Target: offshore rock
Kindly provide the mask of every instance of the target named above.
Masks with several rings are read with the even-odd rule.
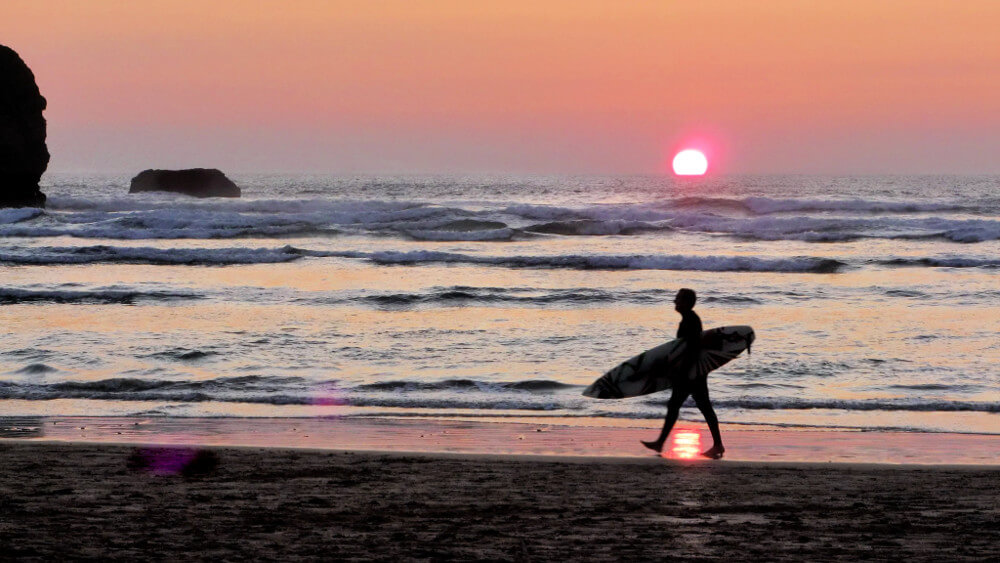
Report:
[[[46,123],[42,113],[46,106],[46,99],[41,95],[32,72],[15,51],[0,44],[0,207],[43,207],[47,197],[39,190],[39,181],[49,162],[50,156],[46,146]]]
[[[153,191],[163,191],[179,193],[197,197],[240,197],[241,191],[239,187],[223,174],[220,170],[196,168],[180,170],[144,170],[132,179],[129,193],[133,193]]]

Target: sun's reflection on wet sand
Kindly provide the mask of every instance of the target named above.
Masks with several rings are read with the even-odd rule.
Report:
[[[672,433],[670,447],[664,451],[663,456],[674,459],[694,459],[700,454],[700,433],[688,430],[683,430]]]

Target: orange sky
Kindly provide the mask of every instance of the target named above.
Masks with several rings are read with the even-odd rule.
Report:
[[[655,172],[663,170],[671,149],[696,136],[710,143],[716,169],[731,172],[1000,172],[1000,1],[841,1],[691,2],[486,1],[145,1],[140,2],[5,0],[0,8],[0,42],[17,50],[33,70],[47,99],[53,170],[135,170],[150,167],[213,166],[236,171],[421,172]]]

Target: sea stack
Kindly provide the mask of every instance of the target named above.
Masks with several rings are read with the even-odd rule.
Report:
[[[46,106],[46,99],[41,95],[32,72],[15,51],[0,44],[0,207],[44,207],[46,196],[39,190],[39,181],[49,162],[50,156],[46,146],[46,123],[42,113]]]
[[[179,193],[197,197],[240,197],[241,191],[239,187],[223,174],[220,170],[196,168],[180,170],[144,170],[132,179],[129,193],[135,193],[153,191],[163,191]]]

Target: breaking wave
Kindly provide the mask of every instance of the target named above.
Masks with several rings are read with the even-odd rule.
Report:
[[[623,236],[653,233],[709,233],[755,240],[797,240],[811,242],[835,242],[871,238],[896,239],[935,239],[966,243],[1000,240],[1000,222],[984,217],[981,201],[902,202],[856,199],[845,200],[783,199],[762,197],[728,198],[685,197],[646,203],[569,207],[554,205],[528,204],[482,206],[440,205],[431,202],[303,199],[269,199],[226,201],[199,201],[134,198],[86,199],[52,196],[48,210],[30,209],[0,210],[0,237],[47,237],[64,236],[126,240],[191,238],[198,239],[322,236],[381,233],[411,239],[431,241],[504,241],[537,235],[584,236]]]
[[[966,257],[927,257],[925,258],[894,258],[876,261],[878,264],[887,266],[900,267],[935,267],[958,268],[996,268],[1000,267],[1000,259],[995,258],[991,259],[987,259]]]
[[[563,268],[593,270],[675,270],[797,272],[834,273],[846,264],[833,259],[811,257],[781,258],[777,259],[741,256],[623,255],[503,256],[476,255],[430,251],[390,251],[374,252],[309,250],[288,246],[276,248],[180,248],[120,247],[99,245],[74,247],[28,247],[0,249],[0,263],[28,265],[114,263],[209,265],[253,264],[286,262],[306,257],[332,257],[361,259],[380,264],[414,265],[434,263],[458,263],[488,265],[516,268]]]
[[[583,386],[545,379],[502,382],[462,379],[436,381],[397,380],[351,385],[335,380],[315,382],[298,377],[264,376],[239,376],[197,381],[181,381],[129,378],[115,378],[93,381],[64,381],[50,384],[0,381],[0,399],[42,400],[77,399],[128,401],[259,403],[279,405],[338,405],[360,407],[387,407],[417,409],[453,409],[558,411],[562,414],[630,418],[660,418],[667,396],[644,397],[627,401],[596,401],[579,396]],[[957,401],[918,398],[853,400],[761,397],[757,398],[714,399],[713,404],[719,409],[756,410],[804,410],[815,409],[861,411],[959,412],[1000,413],[1000,404],[993,402]],[[41,369],[24,373],[42,373]]]
[[[671,230],[670,225],[663,223],[654,223],[639,221],[613,220],[601,221],[589,219],[578,219],[566,221],[560,221],[531,225],[523,229],[527,232],[575,236],[596,236],[641,234],[646,232],[665,231]]]
[[[436,382],[401,380],[380,382],[360,385],[351,388],[351,391],[445,391],[467,391],[472,390],[476,391],[497,393],[511,391],[543,392],[581,387],[552,380],[528,380],[512,382],[492,382],[464,379],[453,379]]]
[[[716,233],[751,240],[777,241],[784,240],[796,240],[808,242],[842,242],[863,239],[882,239],[897,240],[920,239],[936,239],[962,243],[970,243],[1000,240],[1000,222],[986,219],[948,219],[937,217],[896,219],[892,218],[814,217],[762,217],[740,218],[695,214],[677,215],[669,224],[676,229],[691,232]]]
[[[30,375],[36,375],[50,373],[58,371],[57,369],[42,363],[34,363],[26,365],[22,368],[15,371],[14,373]]]
[[[510,241],[515,235],[515,230],[507,228],[485,230],[475,231],[439,230],[406,230],[405,233],[411,238],[415,240],[430,241]]]
[[[8,305],[22,303],[59,303],[68,304],[77,303],[128,304],[140,301],[166,301],[196,299],[201,298],[200,294],[179,292],[159,291],[112,290],[56,290],[38,289],[0,288],[0,304]]]
[[[725,408],[756,410],[802,410],[819,409],[869,411],[908,411],[923,412],[948,411],[989,412],[993,413],[1000,412],[1000,403],[990,402],[908,399],[828,400],[821,399],[767,398],[751,399],[744,399],[712,401],[714,406]],[[652,401],[648,404],[658,404]]]
[[[0,225],[12,224],[30,220],[45,214],[42,209],[34,208],[9,208],[7,209],[0,209]]]
[[[298,259],[302,256],[289,247],[277,248],[174,248],[97,246],[61,247],[28,247],[0,249],[0,263],[27,265],[118,263],[173,265],[217,265],[279,263]]]
[[[560,255],[484,255],[426,250],[365,252],[349,250],[313,250],[288,245],[280,247],[182,248],[95,246],[32,246],[0,248],[0,263],[14,265],[64,265],[109,263],[222,266],[229,265],[282,263],[308,258],[341,258],[362,260],[383,265],[468,264],[515,268],[539,268],[597,270],[665,270],[722,272],[837,273],[847,268],[872,264],[889,267],[934,267],[994,269],[1000,267],[1000,259],[971,256],[891,257],[852,264],[833,258],[809,256],[778,258],[741,256],[574,254]],[[188,293],[148,292],[121,290],[68,291],[0,288],[0,303],[26,301],[74,302],[79,301],[127,302],[139,299],[176,299],[197,297]],[[496,299],[495,295],[469,296],[469,298]],[[444,296],[440,299],[467,297],[457,294]],[[603,298],[583,296],[582,300]]]
[[[547,305],[563,303],[577,305],[584,305],[590,303],[613,303],[617,302],[650,303],[669,300],[671,297],[661,290],[633,291],[612,291],[588,288],[556,289],[547,289],[484,287],[453,286],[449,287],[434,288],[426,292],[390,293],[358,297],[354,300],[378,306],[388,307],[397,306],[410,306],[422,304],[457,304],[466,302],[483,303],[496,303],[526,305]]]
[[[960,213],[974,213],[982,211],[982,206],[977,203],[954,201],[923,202],[919,203],[898,201],[854,199],[789,199],[762,197],[730,198],[689,197],[672,200],[670,207],[690,209],[702,209],[735,210],[757,215],[787,213],[844,212],[867,214],[908,214],[941,212]]]
[[[566,255],[544,256],[486,256],[430,251],[384,252],[324,251],[299,250],[305,256],[331,256],[362,259],[381,264],[417,265],[431,263],[460,263],[502,266],[514,268],[562,268],[590,270],[678,270],[723,272],[728,271],[792,272],[811,273],[835,273],[847,264],[834,259],[810,257],[782,258],[777,259],[741,256],[623,255]]]

